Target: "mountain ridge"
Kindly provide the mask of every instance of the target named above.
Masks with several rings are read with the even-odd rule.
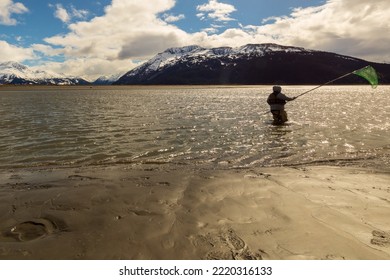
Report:
[[[11,61],[0,63],[0,84],[31,85],[163,85],[206,85],[281,84],[321,84],[368,65],[372,66],[377,70],[380,84],[390,84],[390,64],[370,62],[354,57],[328,52],[307,49],[299,47],[279,45],[267,43],[265,44],[248,44],[237,47],[227,47],[207,48],[196,45],[169,48],[163,52],[159,53],[146,62],[122,75],[114,74],[100,77],[92,82],[76,77],[68,77],[62,74],[31,68],[17,62]],[[337,84],[364,84],[364,79],[351,75],[338,81]]]
[[[120,78],[113,84],[249,84],[318,84],[326,82],[346,73],[350,72],[370,64],[379,71],[381,83],[390,83],[390,65],[370,62],[357,58],[334,53],[305,49],[300,47],[286,46],[274,44],[248,44],[235,48],[231,47],[205,48],[195,45],[178,48],[171,48],[158,54],[143,64],[129,71]],[[345,84],[358,84],[363,82],[355,77],[348,77],[339,82]]]
[[[34,70],[27,66],[14,61],[8,61],[0,63],[0,84],[29,85],[84,85],[89,84],[89,82],[79,77],[68,77],[62,74],[41,70]]]

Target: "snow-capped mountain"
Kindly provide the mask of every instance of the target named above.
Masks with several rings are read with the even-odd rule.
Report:
[[[206,48],[194,45],[180,48],[171,48],[157,55],[145,63],[123,75],[115,84],[267,84],[271,83],[290,84],[316,84],[321,83],[370,64],[384,68],[382,64],[370,63],[366,61],[348,56],[296,47],[271,44],[250,44],[235,48],[230,47]],[[353,77],[349,77],[341,82],[348,83],[358,83],[361,81]],[[390,66],[388,64],[384,70],[389,75],[383,78],[390,80]]]
[[[141,73],[146,74],[156,71],[158,71],[182,61],[186,61],[195,64],[203,62],[209,59],[223,58],[227,58],[232,60],[240,58],[244,56],[263,56],[267,53],[274,52],[300,52],[305,51],[301,48],[286,47],[272,44],[263,44],[261,45],[246,45],[238,48],[224,47],[207,49],[196,45],[179,48],[172,48],[168,49],[162,53],[160,53],[146,63],[127,73],[127,76],[134,76]]]
[[[123,72],[122,72],[118,74],[115,74],[107,76],[101,76],[93,82],[93,84],[98,85],[110,85],[117,81],[123,74]]]
[[[35,70],[31,68],[16,62],[11,61],[7,62],[0,63],[0,84],[6,84],[29,85],[69,85],[84,84],[88,84],[88,82],[82,78],[70,77],[52,72],[40,70]]]

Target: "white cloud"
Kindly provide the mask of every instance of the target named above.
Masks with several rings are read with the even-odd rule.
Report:
[[[98,58],[84,58],[73,58],[69,59],[65,62],[49,62],[45,64],[45,68],[56,73],[63,73],[77,77],[82,77],[92,82],[101,76],[106,75],[111,75],[120,73],[124,73],[138,65],[130,61],[112,61],[104,59]],[[42,66],[39,66],[38,69],[42,69]]]
[[[292,10],[290,15],[282,17],[275,17],[258,26],[252,25],[245,26],[238,24],[238,28],[231,28],[217,34],[218,26],[212,26],[208,29],[193,33],[188,33],[169,23],[163,15],[169,15],[176,2],[175,0],[150,0],[146,1],[132,0],[113,0],[111,4],[105,8],[105,15],[86,21],[82,21],[69,24],[69,32],[64,35],[59,35],[44,39],[47,44],[40,44],[32,46],[35,50],[50,56],[64,56],[67,60],[63,63],[51,63],[46,66],[54,71],[69,73],[73,75],[81,75],[91,80],[103,74],[107,75],[119,72],[127,71],[136,65],[131,61],[142,61],[170,47],[177,47],[194,44],[198,44],[205,47],[238,46],[250,43],[276,43],[334,52],[358,57],[374,61],[390,61],[390,54],[387,47],[390,43],[390,37],[385,35],[390,32],[390,7],[387,0],[375,0],[368,2],[364,0],[329,0],[319,7],[299,8]],[[205,16],[209,17],[214,10],[199,11]],[[221,14],[230,19],[230,9]],[[209,1],[208,4],[223,4],[216,1]]]
[[[195,15],[200,19],[203,20],[207,19],[206,18],[206,17],[204,13],[199,13]]]
[[[77,9],[73,6],[71,6],[71,13],[74,18],[81,19],[85,19],[89,14],[89,12],[87,10]]]
[[[177,16],[169,14],[164,14],[163,17],[164,21],[168,23],[175,22],[179,21],[185,18],[185,15],[183,14],[177,15]]]
[[[200,35],[192,34],[194,39],[196,38],[200,44],[211,46],[226,45],[237,46],[249,43],[276,43],[286,45],[298,46],[313,49],[334,52],[357,57],[371,61],[382,62],[390,62],[390,53],[387,48],[390,43],[390,37],[385,35],[390,33],[390,7],[387,0],[374,0],[369,2],[364,0],[329,0],[319,7],[295,8],[289,16],[267,18],[262,25],[256,26],[252,25],[244,26],[239,24],[239,28],[228,29],[221,33],[217,34]]]
[[[13,18],[12,19],[12,14],[21,14],[25,13],[29,11],[22,3],[18,2],[14,3],[13,0],[0,0],[0,24],[9,25],[16,25],[17,21]]]
[[[59,19],[64,23],[68,23],[73,19],[84,19],[88,16],[89,12],[85,10],[79,10],[77,9],[73,6],[70,7],[69,12],[68,10],[64,8],[62,4],[57,4],[56,3],[55,8],[54,16]]]
[[[150,0],[146,1],[132,0],[113,0],[111,4],[105,8],[105,15],[86,21],[79,21],[68,25],[69,30],[67,34],[46,38],[45,42],[51,47],[45,47],[41,45],[35,45],[35,49],[47,55],[63,55],[66,59],[61,67],[73,75],[85,73],[87,78],[91,80],[103,74],[109,74],[127,71],[136,65],[131,61],[145,59],[172,46],[184,46],[189,40],[190,35],[185,32],[161,19],[161,14],[170,10],[175,4],[175,0]],[[53,71],[58,70],[60,64],[52,63],[46,67],[52,67]],[[99,62],[105,67],[97,67]],[[98,70],[103,71],[98,74]]]
[[[218,29],[213,27],[207,27],[209,28],[202,29],[202,31],[207,33],[208,34],[214,34],[218,32]]]
[[[37,53],[41,53],[49,57],[53,57],[61,55],[62,53],[61,49],[57,49],[45,44],[34,44],[30,47]]]
[[[206,15],[207,17],[217,21],[230,21],[234,20],[234,19],[230,17],[230,14],[236,11],[236,8],[232,5],[218,2],[218,0],[209,0],[209,2],[205,4],[197,6],[197,10],[201,12],[198,15],[199,18],[204,19],[206,19]]]
[[[14,61],[21,62],[25,60],[32,59],[36,58],[32,49],[30,48],[23,48],[13,45],[12,45],[5,41],[0,41],[0,61],[4,62],[5,61]]]
[[[211,46],[224,45],[236,46],[249,43],[277,43],[333,52],[357,57],[372,61],[381,62],[385,61],[390,62],[390,53],[388,49],[390,42],[390,36],[386,36],[390,31],[390,6],[387,0],[375,0],[371,1],[361,0],[329,0],[317,7],[295,8],[289,16],[268,18],[262,25],[241,26],[237,29],[229,29],[219,34],[200,35],[192,33],[192,37],[205,45]]]
[[[275,22],[258,27],[256,34],[264,36],[279,43],[303,46],[309,48],[331,51],[377,61],[390,60],[390,54],[387,49],[390,42],[390,37],[383,34],[389,34],[390,28],[390,7],[387,0],[375,0],[370,2],[362,0],[340,0],[336,1],[328,1],[323,6],[301,9],[295,9],[289,17],[274,18]]]
[[[62,22],[67,23],[70,21],[71,17],[67,11],[61,4],[57,4],[56,6],[55,17],[61,20]]]

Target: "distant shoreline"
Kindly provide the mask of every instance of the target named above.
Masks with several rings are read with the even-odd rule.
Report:
[[[75,90],[104,89],[127,89],[125,88],[134,89],[143,89],[168,88],[232,88],[237,87],[241,88],[250,87],[268,87],[271,85],[0,85],[0,91],[18,91],[51,90],[64,90],[62,89],[71,90]]]
[[[120,89],[118,90],[127,89],[149,89],[164,88],[168,89],[173,88],[183,89],[192,88],[257,88],[269,88],[272,84],[252,85],[243,85],[239,84],[235,85],[195,85],[197,84],[192,85],[188,84],[189,85],[0,85],[0,92],[5,91],[30,91],[43,90],[47,91],[60,90],[88,90],[92,89],[105,90]],[[368,85],[358,84],[352,84],[350,85],[345,84],[341,85],[326,85],[326,87],[339,87],[344,86],[349,87],[356,86],[360,87],[365,86],[369,87]],[[300,85],[282,85],[288,87],[313,87],[318,86],[314,84],[312,85]],[[383,84],[379,86],[390,86]]]

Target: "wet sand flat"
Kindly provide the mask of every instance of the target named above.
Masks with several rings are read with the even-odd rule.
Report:
[[[196,170],[180,166],[144,164],[129,166],[41,169],[18,169],[0,172],[0,259],[216,259],[390,259],[390,173],[352,167],[312,166],[292,168],[284,167],[229,170]]]

